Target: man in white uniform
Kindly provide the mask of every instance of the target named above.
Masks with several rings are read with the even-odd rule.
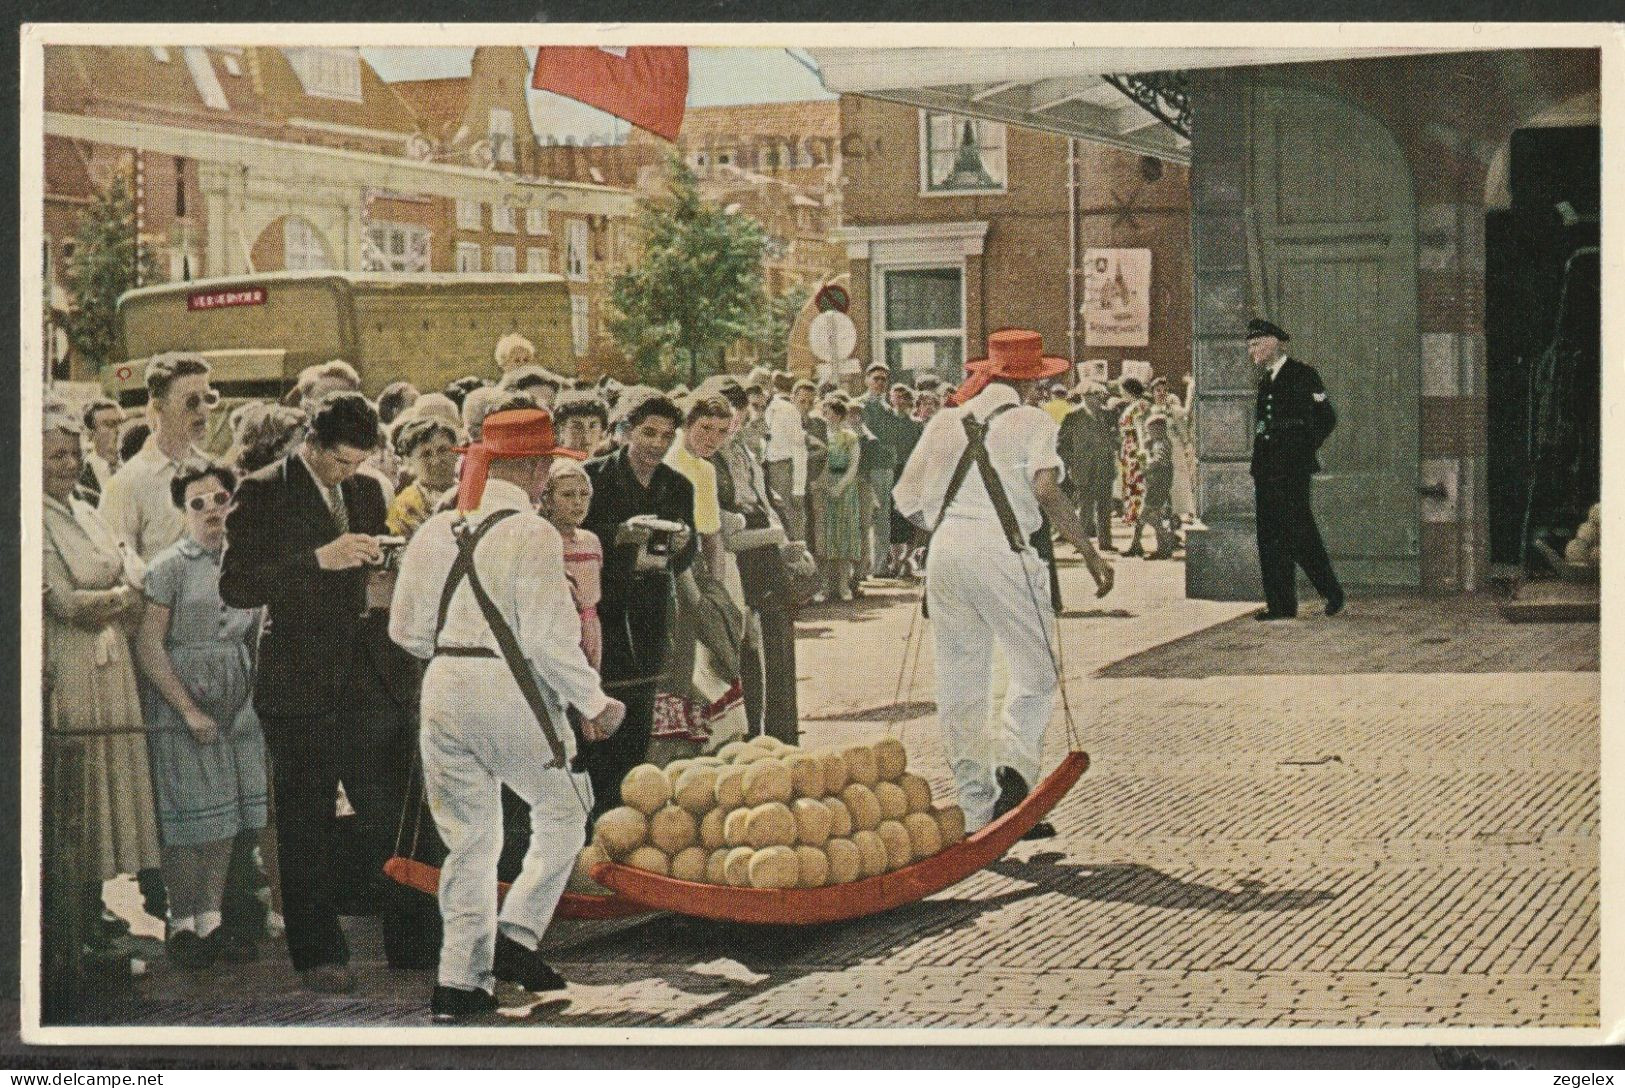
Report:
[[[892,493],[900,513],[934,531],[927,563],[927,603],[935,632],[938,712],[968,831],[978,829],[1021,802],[1039,778],[1041,745],[1052,711],[1059,675],[1048,632],[1051,615],[1048,569],[1029,542],[1044,516],[1081,553],[1102,597],[1113,587],[1113,569],[1097,552],[1059,486],[1062,464],[1057,451],[1058,425],[1042,408],[1023,406],[1029,391],[1070,368],[1065,359],[1043,356],[1040,334],[1024,330],[1001,330],[989,336],[989,358],[968,364],[969,377],[944,410],[932,417]],[[988,737],[994,642],[1008,662],[1009,681],[999,737]],[[986,458],[977,458],[973,441],[985,448]]]
[[[582,846],[592,795],[588,776],[569,767],[576,750],[566,708],[580,711],[585,738],[596,741],[612,734],[625,712],[622,703],[605,695],[581,648],[580,623],[565,576],[561,537],[534,509],[557,453],[550,417],[543,409],[517,409],[488,415],[480,442],[467,448],[456,510],[435,515],[416,532],[402,559],[389,623],[392,639],[419,658],[431,659],[423,681],[420,742],[426,791],[434,821],[448,849],[438,889],[445,932],[431,1011],[441,1021],[494,1009],[494,982],[500,979],[537,992],[562,988],[565,983],[536,953]],[[500,786],[506,785],[531,807],[532,834],[523,866],[497,915],[497,866],[504,838]]]
[[[808,446],[801,415],[792,398],[795,379],[787,371],[773,374],[774,396],[766,407],[764,417],[768,438],[763,458],[768,486],[779,503],[778,512],[789,539],[793,541],[806,539],[804,506],[807,487]]]

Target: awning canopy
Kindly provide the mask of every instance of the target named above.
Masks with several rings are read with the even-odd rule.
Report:
[[[1109,81],[1107,77],[1221,67],[1267,65],[1428,53],[1436,49],[1192,48],[1103,47],[1099,48],[909,48],[809,48],[818,65],[826,88],[835,93],[852,93],[929,109],[1015,124],[1106,144],[1176,162],[1189,162],[1189,141]]]

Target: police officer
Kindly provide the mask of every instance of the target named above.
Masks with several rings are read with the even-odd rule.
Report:
[[[1344,607],[1345,594],[1333,570],[1313,515],[1310,499],[1311,476],[1321,470],[1316,454],[1336,425],[1336,416],[1317,370],[1287,356],[1282,346],[1291,337],[1271,321],[1254,319],[1247,325],[1246,340],[1249,356],[1262,370],[1257,396],[1251,472],[1255,482],[1257,547],[1267,607],[1255,616],[1260,622],[1294,618],[1297,613],[1295,570],[1300,566],[1325,601],[1324,614],[1335,617]]]

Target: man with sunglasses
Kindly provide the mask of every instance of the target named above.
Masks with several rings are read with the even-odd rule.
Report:
[[[154,429],[143,447],[105,483],[99,508],[102,518],[135,555],[145,563],[179,539],[186,528],[183,513],[171,500],[170,483],[181,470],[202,467],[208,460],[199,446],[205,437],[209,414],[219,401],[219,394],[209,384],[210,365],[198,354],[170,353],[154,357],[146,367],[145,380],[148,396],[147,415]]]

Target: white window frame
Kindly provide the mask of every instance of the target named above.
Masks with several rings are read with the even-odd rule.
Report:
[[[491,271],[496,273],[511,274],[517,273],[517,250],[515,246],[509,245],[493,245],[491,249]]]
[[[154,60],[160,63],[167,64],[171,63],[171,58],[167,47],[159,45],[149,46],[150,53]]]
[[[540,206],[527,206],[525,217],[525,232],[531,235],[550,235],[550,229],[548,209]]]
[[[515,145],[516,141],[513,111],[494,107],[488,111],[487,135],[496,161],[510,163],[515,161]]]
[[[961,369],[967,358],[967,273],[965,259],[940,261],[917,261],[877,264],[871,265],[871,326],[873,330],[873,361],[885,363],[889,360],[888,346],[890,341],[958,336],[962,351],[958,362]],[[960,280],[960,325],[956,328],[891,330],[886,322],[885,276],[890,273],[944,269],[958,271]]]
[[[471,242],[457,242],[455,252],[456,268],[457,272],[483,272],[483,248],[479,243]]]
[[[491,231],[498,233],[512,234],[518,231],[514,207],[503,203],[491,203]]]
[[[182,49],[183,59],[197,89],[207,108],[218,111],[228,111],[230,106],[207,51],[201,47],[189,46]]]
[[[459,230],[481,230],[483,225],[483,216],[481,202],[459,198],[456,201],[456,224]]]
[[[381,221],[366,223],[363,234],[362,259],[363,271],[371,271],[412,274],[432,272],[431,234],[429,230],[414,224]],[[391,243],[397,239],[401,242],[399,255]]]
[[[585,294],[572,294],[570,298],[571,310],[571,336],[573,353],[578,358],[586,356],[590,349],[591,330],[590,321],[590,300]]]
[[[356,102],[363,101],[360,52],[353,48],[299,47],[283,50],[307,96]]]
[[[588,267],[590,260],[590,227],[585,219],[571,219],[568,223],[566,269],[568,278],[573,281],[584,282],[588,280]]]
[[[306,270],[327,270],[335,268],[334,259],[318,228],[301,217],[289,216],[283,220],[284,246],[284,269],[289,271]]]
[[[223,54],[221,60],[228,74],[234,77],[239,77],[243,74],[240,62],[236,56],[229,54]]]
[[[940,111],[920,109],[918,113],[918,135],[919,195],[928,197],[945,196],[982,196],[1007,194],[1009,182],[1008,155],[1009,127],[1001,122],[965,117]],[[954,117],[958,123],[968,120],[979,125],[997,125],[1003,136],[999,151],[1004,159],[1002,178],[997,188],[953,189],[931,187],[929,129],[928,118],[934,115],[944,115]]]
[[[526,247],[526,263],[525,270],[527,274],[548,274],[551,270],[551,251],[545,247]]]

